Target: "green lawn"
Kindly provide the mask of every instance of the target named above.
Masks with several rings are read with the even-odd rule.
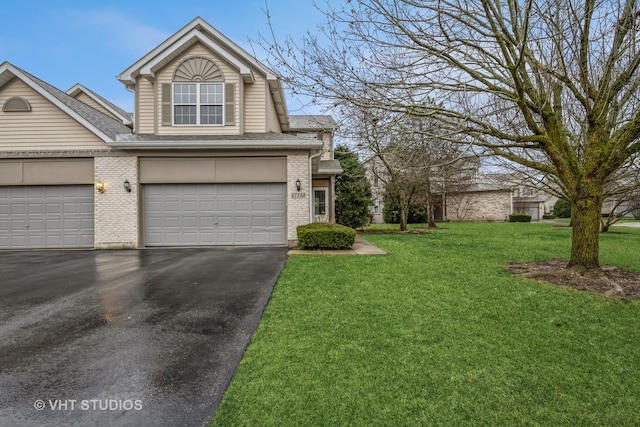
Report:
[[[513,277],[500,268],[508,261],[540,260],[568,255],[571,229],[550,224],[491,223],[483,224],[446,224],[444,229],[427,234],[364,236],[390,254],[384,257],[300,256],[289,258],[261,322],[211,425],[275,426],[402,425],[489,426],[640,426],[640,303],[620,301]],[[621,228],[601,237],[602,261],[640,272],[640,229]]]

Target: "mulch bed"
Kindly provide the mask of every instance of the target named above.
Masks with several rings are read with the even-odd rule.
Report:
[[[563,286],[616,298],[627,299],[640,299],[640,274],[624,270],[618,267],[610,266],[602,266],[602,271],[583,274],[567,267],[567,260],[553,259],[547,261],[524,263],[508,263],[506,269],[514,275],[545,281],[556,285]]]

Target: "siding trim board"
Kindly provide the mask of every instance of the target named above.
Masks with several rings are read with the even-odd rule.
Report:
[[[63,159],[30,159],[0,160],[0,185],[52,185],[75,184],[93,184],[94,164],[93,159],[80,159],[67,158]]]
[[[266,183],[287,182],[287,172],[286,157],[269,157],[259,158],[249,157],[235,158],[231,157],[211,158],[204,157],[190,158],[167,158],[140,158],[140,182],[143,184],[162,183],[166,184],[171,183]]]

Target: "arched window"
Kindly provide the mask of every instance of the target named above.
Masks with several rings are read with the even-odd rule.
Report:
[[[221,71],[213,61],[202,57],[192,57],[182,62],[176,69],[173,80],[172,105],[173,125],[221,125],[225,124],[224,117],[225,95],[224,77]]]
[[[27,112],[31,111],[31,106],[29,102],[25,99],[20,97],[14,97],[7,99],[3,105],[2,112]]]

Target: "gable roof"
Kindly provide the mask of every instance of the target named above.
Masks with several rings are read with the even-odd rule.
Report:
[[[127,112],[98,94],[92,91],[81,84],[78,83],[66,91],[67,94],[75,98],[79,93],[83,93],[89,97],[108,111],[121,120],[124,125],[132,125],[132,113]]]
[[[337,124],[333,118],[329,115],[289,115],[289,131],[311,131],[334,130],[337,128]]]
[[[274,101],[279,122],[283,130],[288,130],[287,109],[283,86],[280,77],[267,67],[200,17],[196,18],[118,75],[117,79],[123,83],[129,90],[134,90],[137,76],[145,76],[151,80],[155,79],[155,73],[161,69],[195,43],[200,42],[226,60],[228,64],[237,69],[246,84],[252,84],[255,80],[254,72],[258,72],[266,78],[268,86]]]
[[[0,88],[14,78],[18,78],[31,88],[63,111],[98,137],[105,142],[114,141],[117,134],[127,133],[131,133],[131,129],[120,122],[72,97],[58,89],[8,62],[0,63]]]

